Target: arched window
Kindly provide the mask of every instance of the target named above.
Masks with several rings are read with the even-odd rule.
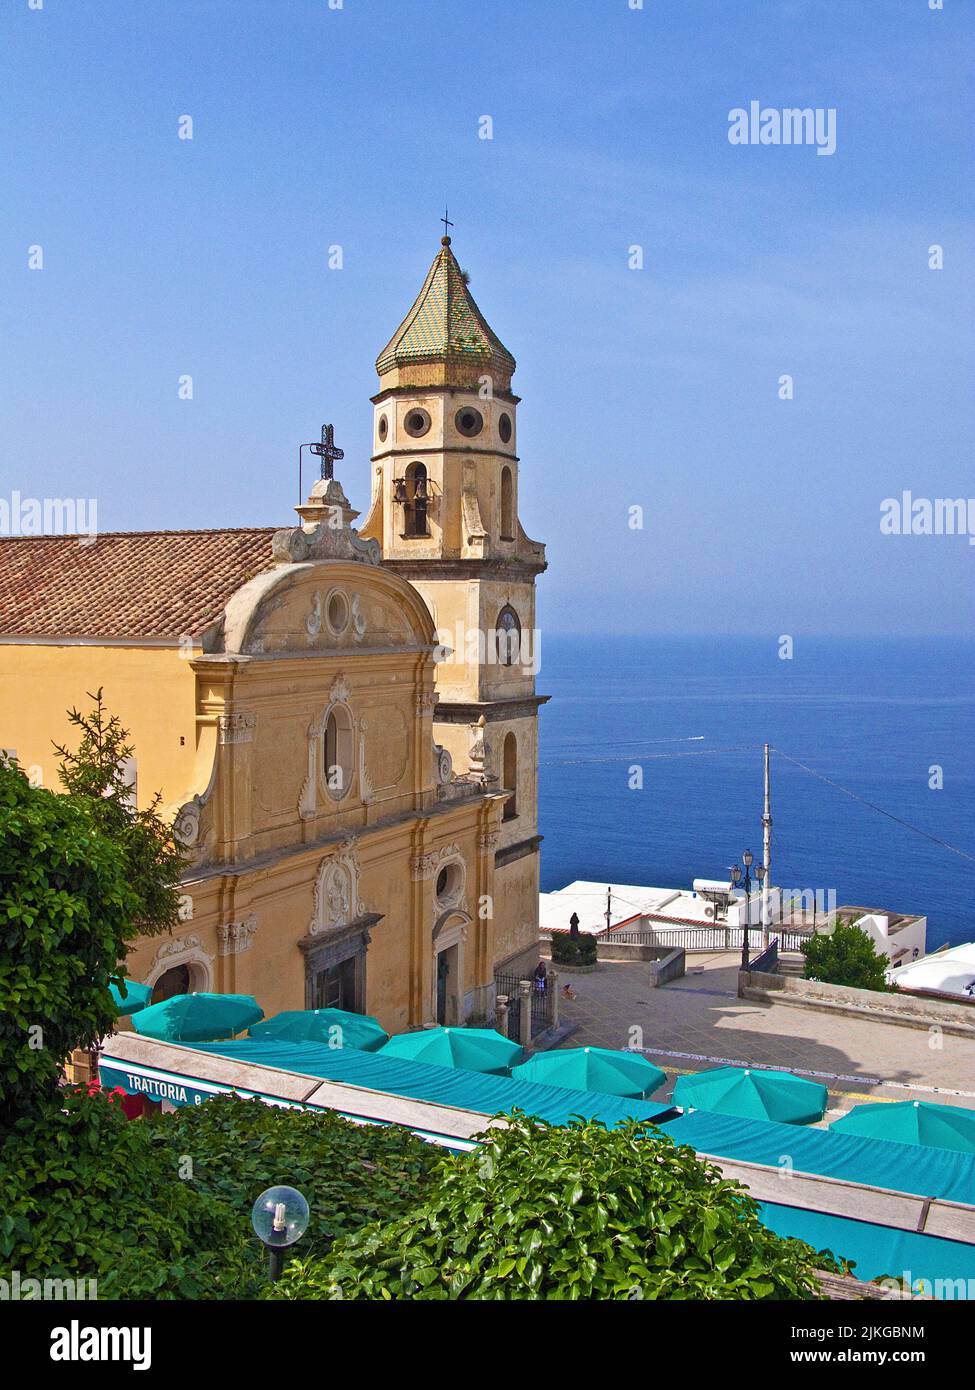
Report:
[[[505,804],[503,815],[503,820],[509,820],[517,817],[517,789],[518,759],[517,740],[514,732],[508,732],[505,737],[503,747],[503,785],[505,790],[510,790],[511,794]]]
[[[342,705],[335,705],[329,712],[325,722],[323,742],[323,775],[328,795],[335,801],[341,801],[349,794],[354,768],[354,745],[352,721],[348,710]]]
[[[516,612],[509,604],[500,611],[496,624],[497,658],[500,665],[513,666],[519,658],[520,653],[521,625]]]
[[[514,540],[514,511],[513,482],[511,468],[504,466],[501,473],[500,504],[500,532],[502,540]]]
[[[410,536],[425,536],[429,535],[427,523],[428,486],[426,467],[421,461],[409,464],[406,470],[406,482],[407,498],[404,510],[405,514],[405,535]]]
[[[172,967],[164,972],[155,983],[152,990],[151,1000],[153,1004],[159,1003],[178,995],[186,994],[191,992],[191,978],[190,967],[186,964],[180,964]]]

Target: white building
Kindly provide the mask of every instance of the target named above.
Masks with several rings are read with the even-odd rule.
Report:
[[[888,981],[909,990],[933,990],[967,999],[975,998],[975,943],[970,942],[932,954],[888,971]]]
[[[553,932],[568,931],[573,913],[579,917],[579,931],[596,935],[616,930],[663,934],[681,931],[679,943],[693,949],[693,935],[687,935],[688,928],[719,928],[728,931],[723,944],[736,947],[741,938],[730,936],[748,922],[752,932],[762,931],[762,892],[753,890],[749,900],[728,881],[697,878],[690,890],[628,885],[609,886],[595,881],[576,880],[560,890],[540,894],[539,926],[541,938],[549,938]],[[771,932],[790,931],[789,949],[797,949],[803,937],[832,927],[837,921],[858,926],[871,938],[876,950],[896,968],[922,958],[926,949],[926,918],[865,907],[835,905],[835,893],[822,895],[770,886],[768,896],[768,924]],[[714,936],[705,937],[702,930],[702,948],[717,949]]]

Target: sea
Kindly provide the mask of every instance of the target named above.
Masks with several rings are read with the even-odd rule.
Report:
[[[747,847],[762,858],[763,743],[772,744],[772,881],[785,888],[836,895],[836,902],[926,916],[928,950],[975,939],[975,640],[945,637],[798,638],[788,656],[776,638],[543,635],[537,690],[551,699],[540,712],[539,820],[543,892],[582,878],[607,884],[690,888],[693,878],[723,878]]]

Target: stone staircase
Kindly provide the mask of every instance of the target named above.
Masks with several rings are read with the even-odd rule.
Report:
[[[777,973],[784,976],[802,977],[805,963],[803,955],[798,952],[785,952],[779,951]]]

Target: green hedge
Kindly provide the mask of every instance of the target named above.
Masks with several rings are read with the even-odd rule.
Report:
[[[590,934],[581,934],[574,937],[568,934],[561,933],[551,936],[551,955],[553,966],[586,966],[596,964],[597,948],[596,937]]]
[[[33,1123],[22,1121],[0,1140],[0,1278],[18,1269],[22,1277],[97,1279],[99,1298],[257,1298],[266,1284],[261,1248],[250,1226],[251,1205],[263,1189],[281,1183],[298,1187],[310,1201],[312,1220],[301,1247],[306,1254],[325,1255],[334,1239],[378,1219],[395,1219],[420,1201],[443,1159],[438,1150],[396,1127],[358,1126],[329,1113],[286,1110],[231,1096],[164,1115],[129,1121],[104,1092],[72,1090]]]
[[[719,1170],[643,1122],[608,1130],[593,1120],[566,1127],[539,1126],[518,1115],[507,1130],[491,1129],[480,1149],[444,1164],[439,1182],[419,1208],[402,1219],[370,1226],[337,1243],[326,1259],[293,1261],[268,1297],[297,1299],[432,1300],[479,1299],[807,1299],[819,1296],[811,1271],[827,1262],[801,1241],[780,1238],[760,1223],[756,1204],[739,1185],[722,1179]]]

